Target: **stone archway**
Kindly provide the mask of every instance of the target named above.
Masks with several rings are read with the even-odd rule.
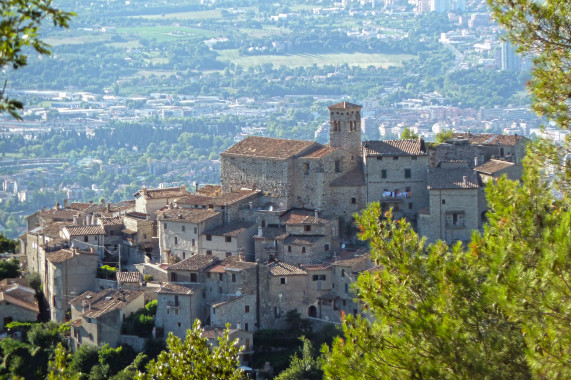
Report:
[[[313,305],[311,305],[308,309],[308,317],[317,318],[317,310],[315,306]]]

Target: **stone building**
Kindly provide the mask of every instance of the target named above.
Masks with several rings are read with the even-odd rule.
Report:
[[[35,291],[29,287],[4,279],[0,285],[0,323],[2,323],[0,327],[1,331],[4,331],[6,324],[15,321],[25,322],[38,320],[39,310],[35,297]]]
[[[117,347],[119,344],[122,324],[125,318],[133,314],[144,307],[144,292],[133,290],[120,290],[108,289],[97,292],[88,291],[75,298],[70,301],[71,307],[71,346],[74,351],[81,345],[86,344],[98,345],[107,343],[112,347]]]
[[[148,189],[144,187],[136,193],[134,194],[135,200],[135,209],[134,211],[145,214],[150,215],[154,221],[156,216],[155,212],[171,203],[175,202],[179,199],[190,194],[184,185],[179,187],[156,189]]]

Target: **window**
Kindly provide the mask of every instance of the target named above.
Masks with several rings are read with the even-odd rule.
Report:
[[[329,244],[325,244],[324,247],[324,251],[329,251],[330,247]]]
[[[266,224],[265,226],[265,220],[261,220],[261,227],[264,228],[265,228]]]
[[[174,298],[174,306],[179,306],[179,302],[178,295],[175,295]]]
[[[311,225],[304,225],[304,231],[309,232],[311,231]]]
[[[377,156],[376,159],[380,161],[382,160],[382,156]]]
[[[231,257],[232,255],[232,253],[230,252],[226,252],[225,255],[227,257]]]
[[[414,203],[410,202],[408,204],[408,209],[411,210],[413,209],[413,204]]]
[[[291,245],[288,245],[287,250],[287,252],[291,252],[292,250],[292,249]]]
[[[244,313],[245,311],[245,313],[249,313],[250,309],[249,305],[245,305]]]
[[[274,307],[274,316],[275,318],[279,318],[280,316],[280,312],[278,307]]]
[[[177,282],[177,274],[175,272],[171,272],[171,282]]]
[[[184,251],[182,252],[183,260],[186,258],[186,253]]]
[[[393,156],[393,160],[397,160],[400,158],[397,156]]]
[[[232,282],[236,282],[236,274],[232,274]]]
[[[444,204],[446,203],[445,199],[442,199],[441,203]]]
[[[190,276],[190,282],[198,282],[197,279],[197,274],[195,273],[191,273]]]
[[[192,239],[191,244],[193,248],[195,245],[195,239]]]
[[[167,230],[167,226],[168,228],[167,223],[164,223],[163,228],[164,226],[164,230]]]
[[[219,273],[219,281],[222,281],[223,279],[223,274],[221,273]]]
[[[211,273],[209,272],[207,272],[207,278],[211,278]]]
[[[232,239],[231,236],[225,236],[225,242],[227,243],[231,242]]]
[[[197,231],[197,227],[194,227],[194,232],[196,235]]]
[[[147,239],[147,235],[145,234],[143,234],[143,239]]]
[[[286,285],[286,279],[285,277],[281,277],[280,280],[280,284],[284,285],[285,283]]]
[[[303,170],[304,174],[309,174],[309,163],[303,163]]]
[[[182,232],[185,232],[185,227],[184,224],[181,228]]]
[[[404,173],[404,177],[407,178],[411,178],[411,169],[409,168],[405,168]]]
[[[341,172],[341,161],[339,160],[335,160],[335,172],[337,173]]]
[[[174,244],[177,245],[178,243],[178,239],[175,235],[174,240]]]
[[[345,283],[345,290],[344,288],[346,294],[347,293],[349,292],[349,284]]]
[[[342,269],[341,272],[341,277],[345,277],[345,269]]]
[[[179,322],[177,323],[178,327],[181,327],[181,322]]]
[[[248,323],[245,323],[244,328],[245,331],[249,331],[249,327]],[[246,349],[249,349],[249,339],[246,339]]]
[[[208,234],[206,236],[206,240],[209,241],[213,240],[212,239],[212,235]]]
[[[302,246],[301,253],[306,253],[306,247],[304,246]]]
[[[212,255],[212,250],[207,250],[206,253],[206,255]]]
[[[88,242],[88,236],[86,236],[88,235],[84,236],[84,242]]]
[[[326,280],[326,275],[313,275],[312,278],[313,281],[317,281],[319,280],[321,281]]]
[[[386,179],[387,177],[387,171],[386,169],[382,169],[381,172],[381,178]]]
[[[357,198],[353,197],[351,199],[351,204],[356,204],[356,199]]]
[[[405,190],[408,194],[409,193],[411,192],[411,187],[406,187]]]

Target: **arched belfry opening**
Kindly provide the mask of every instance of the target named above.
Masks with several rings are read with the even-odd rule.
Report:
[[[329,141],[331,147],[339,147],[357,156],[361,156],[361,112],[362,106],[347,102],[341,102],[328,107],[330,114],[330,137]]]

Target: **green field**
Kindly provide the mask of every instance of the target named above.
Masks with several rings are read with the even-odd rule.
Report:
[[[140,16],[129,16],[135,18],[139,18],[151,20],[164,20],[168,19],[173,20],[198,20],[217,19],[222,17],[220,10],[210,10],[206,11],[184,12],[169,13],[165,14],[146,15]]]
[[[240,56],[237,50],[229,50],[218,51],[219,55],[218,60],[224,62],[229,62],[246,67],[251,67],[267,63],[271,63],[276,67],[284,66],[293,67],[306,67],[315,65],[319,66],[347,64],[351,66],[357,66],[364,67],[373,66],[377,67],[400,66],[402,62],[416,57],[414,55],[402,54],[378,54],[356,53],[309,54],[281,55]]]
[[[209,38],[215,35],[215,33],[201,29],[170,25],[167,26],[136,27],[126,28],[117,28],[115,32],[127,39],[137,39],[141,38],[148,39],[155,39],[156,41],[163,42],[177,40],[184,40],[200,38]]]

